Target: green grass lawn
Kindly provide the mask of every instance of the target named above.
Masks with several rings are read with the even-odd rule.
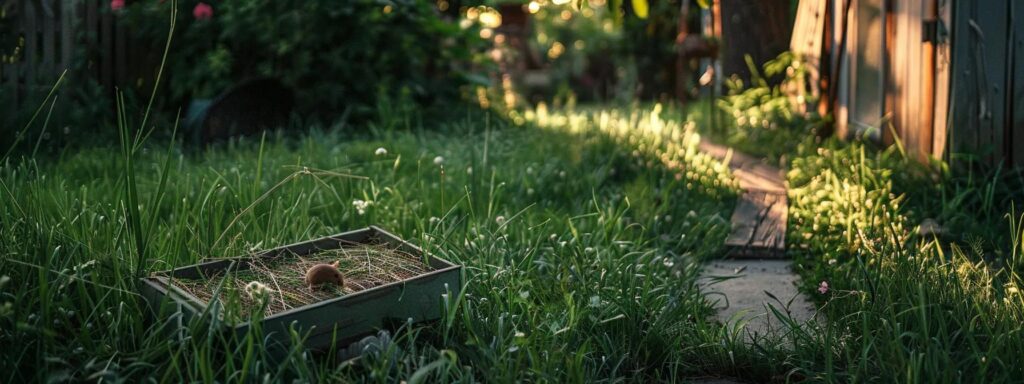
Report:
[[[113,148],[83,149],[44,159],[11,158],[1,167],[0,236],[3,312],[0,340],[9,347],[0,351],[5,383],[56,378],[154,380],[161,381],[342,378],[387,382],[414,377],[436,379],[588,381],[619,378],[674,379],[724,365],[721,329],[706,318],[711,309],[694,284],[699,260],[719,256],[736,188],[726,169],[693,148],[695,134],[647,112],[581,117],[571,122],[545,121],[516,127],[482,115],[438,124],[394,119],[359,128],[366,133],[312,130],[298,138],[272,136],[235,142],[200,151],[157,143],[143,144],[131,158],[139,210],[127,206],[126,157]],[[297,353],[282,363],[261,355],[259,334],[243,340],[225,340],[195,326],[186,340],[168,339],[145,322],[132,277],[138,269],[152,271],[190,264],[204,257],[231,256],[371,225],[384,227],[438,255],[466,266],[465,296],[452,299],[442,323],[403,327],[391,349],[344,366],[322,356]],[[362,213],[355,206],[359,200],[371,203]]]
[[[788,244],[809,295],[822,305],[828,322],[790,329],[775,338],[746,343],[739,324],[717,324],[697,282],[701,261],[720,257],[737,188],[726,167],[695,150],[700,123],[683,123],[683,111],[655,106],[564,111],[531,110],[518,115],[519,125],[476,113],[449,121],[420,121],[413,116],[397,116],[342,130],[311,129],[298,137],[274,135],[232,142],[201,150],[153,140],[126,156],[115,146],[72,150],[48,157],[4,159],[0,172],[0,381],[87,380],[246,382],[268,380],[407,382],[464,381],[512,382],[681,381],[698,376],[726,376],[758,381],[1000,382],[1024,378],[1018,355],[1023,348],[1024,295],[1019,294],[1022,246],[1018,203],[1022,200],[1020,173],[952,174],[930,171],[904,159],[897,148],[881,151],[859,143],[815,142],[813,138],[787,143],[791,208]],[[281,361],[265,355],[258,332],[234,340],[194,324],[183,339],[169,338],[144,318],[133,276],[194,263],[205,257],[233,256],[371,225],[378,225],[466,268],[464,296],[446,296],[444,317],[439,323],[402,326],[389,347],[347,364],[298,350]],[[926,217],[940,221],[949,233],[938,237],[917,236],[916,225]],[[831,285],[826,294],[816,292],[821,280]]]

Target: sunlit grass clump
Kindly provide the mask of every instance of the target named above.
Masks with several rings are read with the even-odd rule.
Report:
[[[666,113],[662,104],[656,104],[651,108],[586,108],[579,111],[551,111],[542,103],[538,108],[525,112],[526,119],[542,127],[567,129],[571,132],[594,130],[606,135],[611,139],[635,149],[630,154],[635,158],[637,167],[662,167],[673,173],[672,177],[679,181],[686,181],[686,188],[695,188],[717,198],[728,198],[730,192],[739,190],[738,182],[732,178],[727,165],[698,150],[700,140],[695,121],[681,121],[676,109]],[[726,195],[717,195],[718,190],[728,191]]]
[[[929,168],[902,154],[898,146],[875,151],[863,143],[841,144],[831,141],[819,149],[805,141],[789,172],[791,212],[789,240],[809,288],[827,281],[829,292],[815,295],[823,304],[832,326],[813,337],[812,345],[832,345],[834,356],[823,361],[834,376],[852,381],[885,380],[898,377],[909,382],[1013,382],[1024,375],[1014,356],[1024,348],[1020,325],[1024,318],[1024,302],[1020,293],[1022,218],[1016,209],[1024,198],[1019,189],[1021,178],[997,170],[980,176],[965,168],[950,173],[942,168]],[[1002,218],[992,212],[1004,212]]]

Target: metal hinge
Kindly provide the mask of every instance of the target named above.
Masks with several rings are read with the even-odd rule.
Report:
[[[927,20],[923,20],[922,25],[922,42],[929,42],[934,44],[938,43],[938,37],[939,21],[935,19],[931,19]]]

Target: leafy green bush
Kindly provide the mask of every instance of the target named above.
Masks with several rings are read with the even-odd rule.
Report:
[[[547,3],[537,7],[531,18],[532,32],[527,47],[538,62],[536,64],[550,75],[551,85],[549,92],[538,97],[537,92],[532,95],[534,99],[559,99],[573,93],[584,99],[615,96],[614,82],[618,79],[614,67],[627,65],[622,50],[622,28],[614,23],[610,7],[591,4],[582,8],[567,4]]]
[[[660,100],[675,93],[677,47],[675,41],[678,31],[680,4],[674,1],[655,2],[639,1],[610,1],[601,0],[584,2],[562,1],[533,1],[526,7],[532,14],[530,19],[531,33],[527,46],[528,52],[516,52],[530,57],[523,59],[532,70],[543,70],[550,78],[550,83],[545,90],[522,81],[520,88],[529,92],[530,101],[548,100],[557,105],[568,99],[629,102],[637,98],[648,100]],[[696,21],[699,12],[691,11],[689,22]]]
[[[734,78],[728,82],[729,94],[718,101],[717,106],[729,116],[721,121],[724,126],[712,133],[718,140],[747,152],[777,160],[783,154],[796,152],[796,145],[816,136],[828,117],[824,117],[813,111],[801,112],[797,110],[798,97],[792,96],[799,93],[797,87],[804,87],[804,69],[791,53],[787,52],[764,64],[763,72],[759,71],[748,55],[747,61],[751,74],[751,83],[748,88],[741,80]],[[781,78],[779,85],[771,86],[769,78]]]
[[[259,77],[277,78],[297,91],[298,112],[334,119],[347,110],[358,115],[368,115],[381,96],[409,98],[424,103],[458,96],[459,86],[468,83],[472,77],[468,75],[479,62],[474,53],[481,51],[484,43],[474,28],[463,28],[442,18],[434,3],[426,0],[294,1],[221,1],[210,3],[210,14],[196,10],[205,3],[189,0],[177,2],[179,16],[166,72],[169,95],[175,106],[191,98],[210,98],[241,80]],[[140,1],[126,7],[120,17],[134,32],[160,47],[166,36],[172,2]]]

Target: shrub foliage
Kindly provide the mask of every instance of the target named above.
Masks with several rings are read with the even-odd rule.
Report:
[[[212,3],[213,17],[202,18],[192,16],[198,1],[178,1],[179,19],[167,67],[169,99],[176,105],[193,98],[210,98],[242,80],[258,77],[275,77],[296,90],[299,111],[330,119],[347,111],[367,115],[382,96],[405,97],[424,103],[457,96],[460,85],[466,84],[474,67],[474,52],[481,52],[483,41],[473,28],[464,28],[444,18],[433,2],[422,0],[400,0],[385,2],[366,0],[344,1],[220,1]],[[139,36],[157,45],[166,38],[167,20],[172,2],[140,1],[128,6],[120,17]]]

